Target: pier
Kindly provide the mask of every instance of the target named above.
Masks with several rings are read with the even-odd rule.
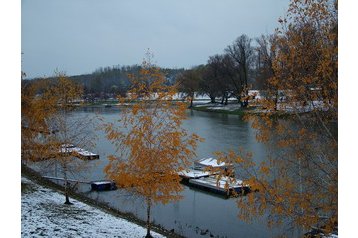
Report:
[[[189,179],[189,185],[200,189],[212,192],[218,194],[226,196],[235,196],[239,194],[244,194],[249,193],[250,189],[249,185],[244,185],[242,180],[231,181],[234,179],[227,177],[223,177],[219,179],[214,175],[212,175],[213,176],[199,178],[197,179]]]
[[[72,144],[65,144],[61,146],[60,153],[68,153],[80,159],[85,160],[92,160],[99,159],[99,155],[83,149]]]
[[[232,177],[225,176],[219,177],[217,169],[225,171],[232,170],[234,168],[233,164],[229,164],[224,162],[220,162],[216,159],[210,158],[204,158],[194,162],[194,168],[189,169],[178,172],[179,175],[182,179],[183,184],[213,193],[226,196],[227,197],[234,196],[240,194],[247,194],[250,190],[250,186],[243,184],[243,181]]]

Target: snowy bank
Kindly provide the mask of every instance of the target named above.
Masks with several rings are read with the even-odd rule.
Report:
[[[98,209],[71,198],[72,205],[64,205],[64,195],[57,192],[34,183],[23,177],[21,179],[22,184],[21,207],[21,237],[36,237],[38,236],[53,237],[127,237],[139,238],[146,236],[146,230],[145,228],[121,218],[108,214]],[[163,236],[155,232],[151,232],[152,236],[158,238]]]

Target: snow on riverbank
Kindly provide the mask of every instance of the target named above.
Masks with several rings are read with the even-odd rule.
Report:
[[[213,110],[217,110],[234,111],[240,109],[240,104],[236,103],[227,104],[227,105],[222,104],[218,103],[207,103],[203,104],[199,104],[194,106],[197,107],[206,107],[208,109]]]
[[[98,209],[85,204],[74,199],[70,199],[73,205],[64,205],[64,196],[56,191],[46,188],[32,182],[32,181],[22,177],[21,180],[22,185],[21,206],[21,237],[36,237],[40,236],[51,237],[123,237],[138,238],[146,236],[146,229],[138,225],[106,213]],[[151,232],[152,236],[158,238],[163,236],[155,232]]]

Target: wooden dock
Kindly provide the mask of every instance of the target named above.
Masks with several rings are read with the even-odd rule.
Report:
[[[220,162],[216,159],[210,158],[204,158],[194,162],[194,168],[189,169],[178,172],[179,175],[182,179],[182,183],[191,187],[194,187],[198,189],[207,191],[212,193],[227,196],[225,197],[241,194],[245,194],[250,191],[249,185],[243,184],[243,181],[228,176],[234,176],[233,170],[234,168],[233,164],[226,163],[224,162]],[[226,173],[227,176],[223,176],[219,179],[217,177],[221,170]],[[231,171],[230,175],[225,172]]]
[[[99,159],[99,155],[83,149],[72,144],[65,144],[61,146],[60,153],[68,153],[80,159],[85,160],[92,160]]]
[[[197,178],[199,179],[189,179],[189,184],[187,185],[191,186],[207,191],[226,196],[235,196],[241,194],[245,194],[249,192],[250,190],[250,186],[245,184],[240,180],[236,180],[235,182],[231,182],[229,177],[223,177],[218,180],[216,176],[217,175],[210,175],[212,176]]]

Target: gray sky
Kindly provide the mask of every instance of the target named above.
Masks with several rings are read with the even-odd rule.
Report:
[[[75,75],[93,72],[96,68],[108,66],[140,64],[148,47],[154,54],[156,63],[161,67],[186,68],[205,63],[209,56],[220,53],[240,35],[245,34],[251,37],[272,33],[278,25],[278,17],[283,16],[287,9],[289,0],[139,0],[22,0],[21,13],[21,32],[22,70],[26,73],[28,78],[40,76],[52,76],[55,70],[64,71],[69,75]]]

